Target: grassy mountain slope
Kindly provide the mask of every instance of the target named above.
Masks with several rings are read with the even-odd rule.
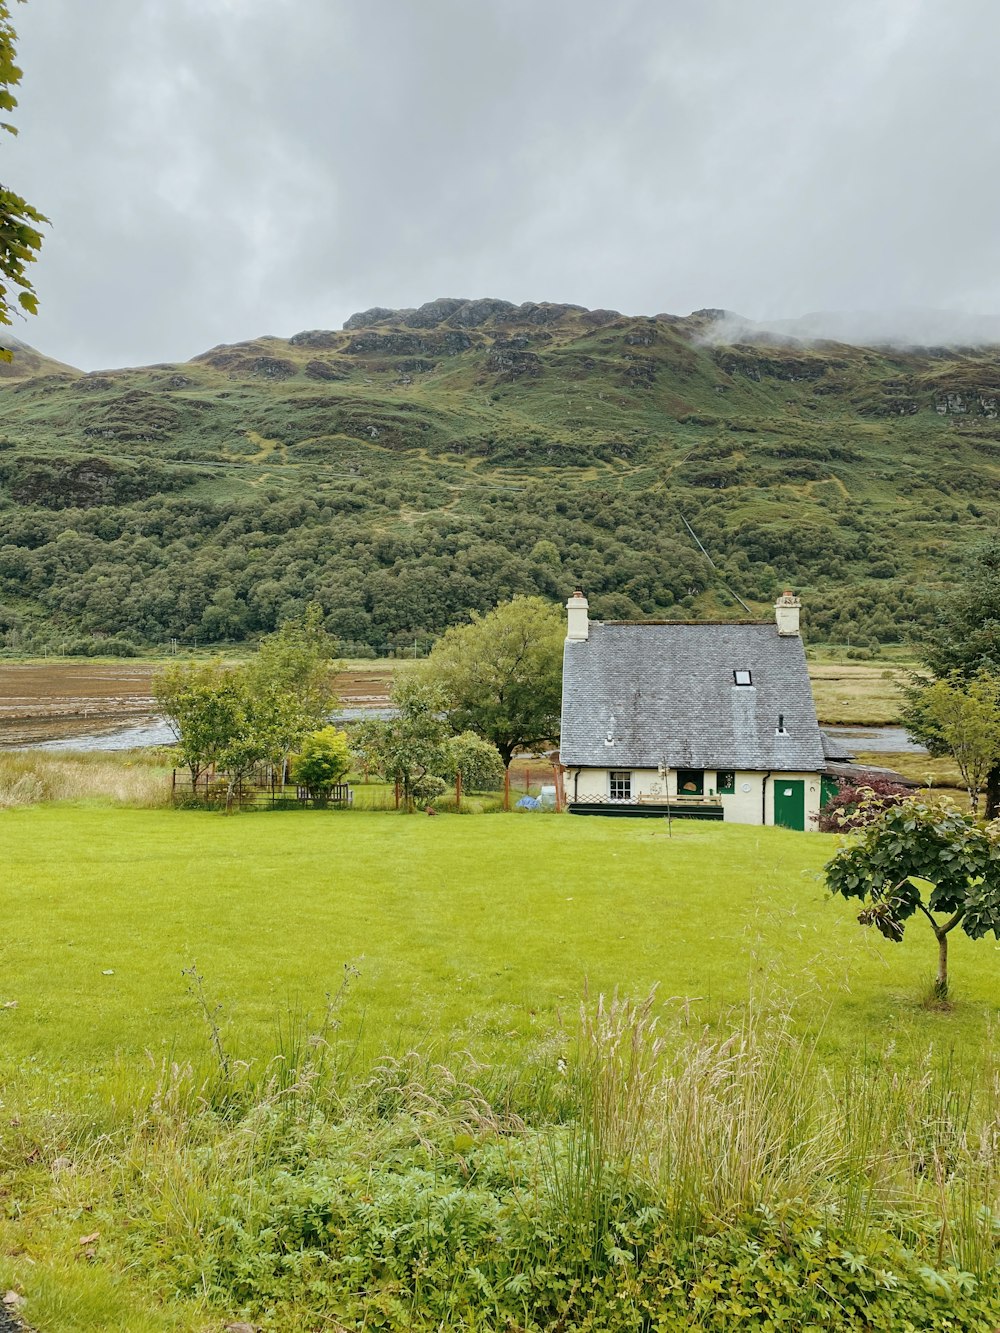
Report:
[[[637,318],[567,306],[438,301],[414,311],[373,311],[352,317],[341,331],[315,331],[218,347],[186,363],[82,375],[20,353],[21,377],[0,382],[0,625],[9,646],[72,645],[84,652],[107,635],[120,642],[236,639],[265,630],[312,597],[324,603],[331,628],[350,644],[382,650],[429,638],[473,608],[522,591],[562,597],[579,581],[604,617],[744,614],[734,593],[756,611],[787,581],[804,591],[813,638],[891,641],[921,623],[963,548],[995,530],[1000,509],[1000,349],[900,352],[827,344],[710,342],[717,312]]]

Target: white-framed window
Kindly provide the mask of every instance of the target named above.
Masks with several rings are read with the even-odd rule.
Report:
[[[615,801],[630,801],[632,797],[632,775],[630,771],[618,771],[612,770],[610,774],[610,800]]]

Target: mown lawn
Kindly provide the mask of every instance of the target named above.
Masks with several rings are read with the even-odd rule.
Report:
[[[935,956],[926,924],[916,920],[899,946],[859,927],[853,905],[827,896],[820,869],[837,844],[834,837],[688,822],[629,820],[524,815],[432,818],[368,812],[221,814],[62,805],[0,814],[0,849],[5,867],[4,928],[0,937],[0,1034],[9,1080],[15,1063],[82,1073],[167,1053],[192,1057],[206,1050],[206,1026],[181,971],[196,965],[211,1005],[220,1004],[224,1039],[241,1056],[272,1045],[276,1026],[291,1013],[319,1017],[348,965],[357,969],[343,1013],[347,1030],[360,1032],[363,1053],[469,1049],[488,1058],[531,1045],[575,1012],[586,989],[644,995],[655,985],[665,1008],[685,1007],[693,1022],[728,1022],[732,1005],[793,1003],[801,1026],[819,1031],[821,1049],[832,1054],[896,1043],[975,1050],[985,1041],[1000,1000],[997,944],[953,940],[954,1009],[945,1013],[922,1006]]]
[[[944,1327],[903,1318],[904,1305],[930,1320],[951,1310],[921,1288],[919,1263],[994,1271],[994,1237],[974,1221],[995,1197],[996,1173],[977,1126],[994,1120],[989,1052],[999,996],[996,944],[954,941],[955,1006],[947,1012],[923,1005],[934,964],[933,940],[917,921],[900,947],[861,929],[853,906],[826,895],[820,869],[837,844],[833,837],[685,822],[589,819],[543,815],[411,816],[366,811],[222,814],[61,804],[0,813],[4,926],[0,940],[0,1289],[25,1294],[24,1317],[41,1333],[215,1333],[239,1317],[257,1329],[521,1327],[493,1310],[513,1282],[529,1290],[539,1327],[562,1327],[580,1264],[612,1309],[621,1277],[604,1250],[612,1227],[645,1218],[669,1257],[684,1200],[705,1197],[707,1246],[721,1233],[729,1247],[718,1271],[742,1311],[741,1264],[768,1208],[779,1221],[781,1291],[765,1291],[761,1309],[813,1308],[811,1240],[788,1268],[787,1217],[810,1238],[824,1207],[833,1230],[823,1282],[854,1283],[835,1266],[860,1252],[875,1273],[890,1233],[905,1230],[912,1253],[901,1296],[874,1292],[896,1322],[851,1327]],[[652,987],[683,1071],[661,1064],[634,1020],[580,1042],[580,998],[614,990],[645,997]],[[391,1267],[410,1232],[445,1205],[471,1221],[428,1268]],[[302,1046],[346,974],[352,969],[329,1078],[323,1047]],[[618,1191],[614,1132],[635,1123],[643,1164],[629,1190]],[[639,1327],[638,1303],[667,1301],[648,1272],[635,1286],[627,1319],[595,1326],[579,1313],[565,1327]],[[853,1197],[891,1200],[874,1237],[850,1220]],[[923,1163],[939,1139],[964,1165],[946,1187]],[[495,1299],[467,1286],[468,1246],[495,1271]],[[507,1197],[515,1198],[509,1256],[494,1239]],[[654,1068],[673,1090],[662,1100],[635,1100]],[[589,1208],[603,1221],[582,1251],[575,1225]],[[800,1033],[816,1034],[818,1054],[782,1034],[789,1011]],[[226,1052],[249,1065],[213,1057],[206,1008]],[[195,965],[205,984],[202,1012],[183,972]],[[659,1327],[743,1327],[725,1316]],[[684,1276],[681,1306],[698,1287],[698,1274]],[[678,1134],[669,1171],[656,1154]],[[977,1100],[966,1146],[964,1119],[973,1089]],[[577,1166],[608,1157],[593,1180]],[[972,1315],[962,1329],[993,1327]]]

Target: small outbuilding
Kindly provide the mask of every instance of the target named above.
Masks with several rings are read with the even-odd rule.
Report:
[[[590,621],[588,601],[579,590],[567,601],[568,623],[564,654],[560,760],[567,810],[576,814],[684,816],[752,824],[775,824],[801,830],[817,828],[827,765],[799,630],[800,601],[789,592],[778,599],[773,621],[651,622]]]

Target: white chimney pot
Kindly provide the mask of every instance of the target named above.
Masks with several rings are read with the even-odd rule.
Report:
[[[800,632],[799,622],[800,618],[801,601],[791,591],[787,591],[778,598],[775,605],[777,631],[780,636],[798,636]]]
[[[589,637],[589,603],[579,588],[567,601],[566,606],[568,615],[567,630],[567,639],[573,641],[586,641]]]

